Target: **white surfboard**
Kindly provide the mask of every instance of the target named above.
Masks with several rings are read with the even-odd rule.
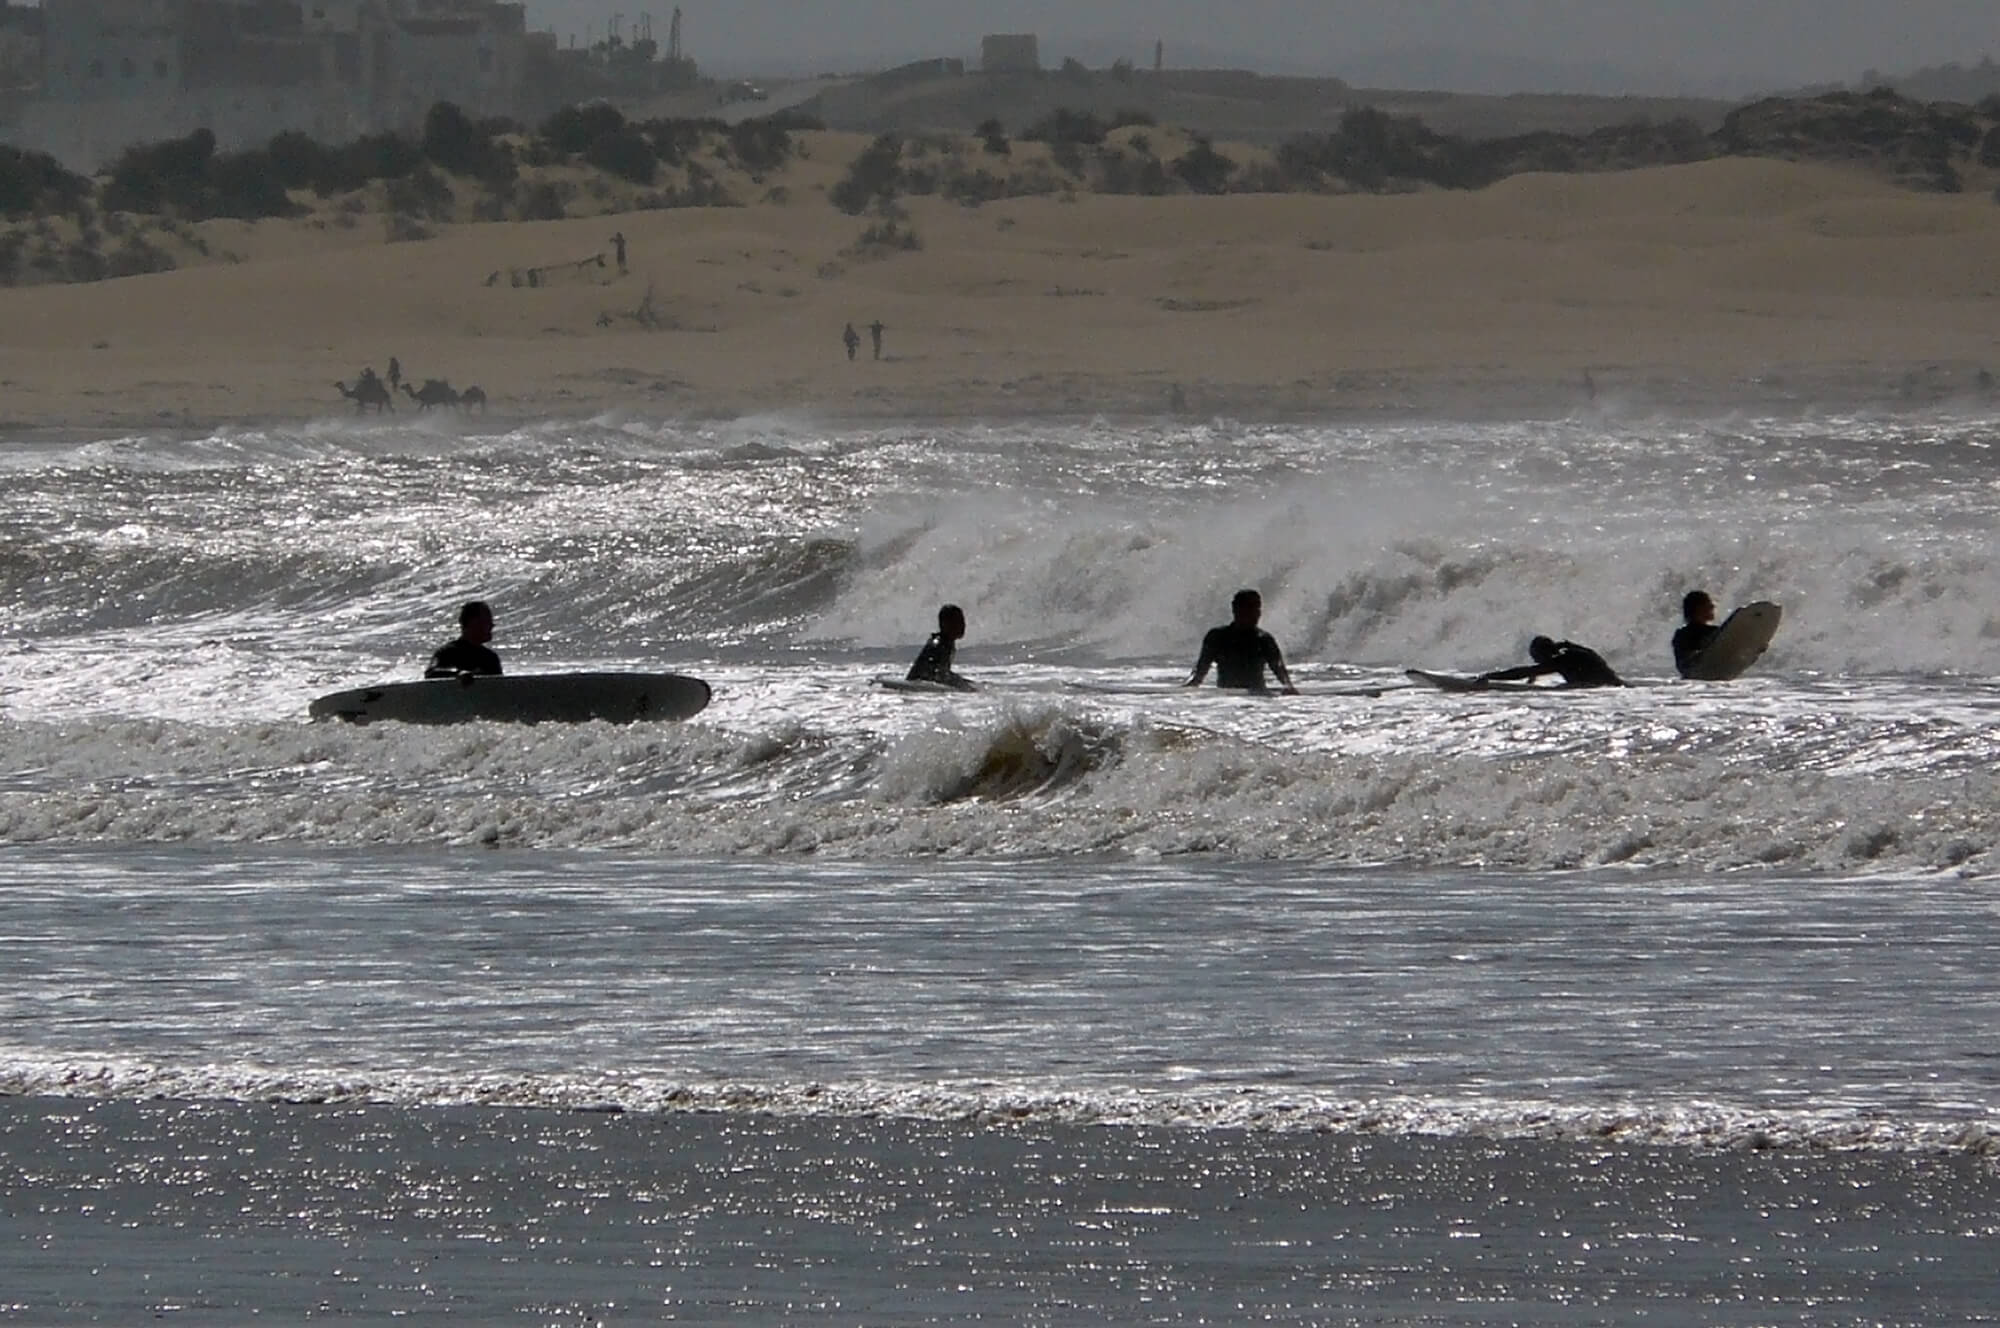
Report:
[[[309,715],[314,719],[338,719],[359,723],[392,720],[408,723],[439,724],[481,720],[528,723],[671,721],[688,718],[705,708],[712,694],[707,682],[677,674],[586,672],[542,675],[474,676],[383,684],[333,693],[310,702]]]
[[[1734,679],[1750,668],[1770,644],[1781,621],[1782,611],[1777,603],[1759,601],[1739,607],[1725,620],[1716,637],[1696,658],[1686,676],[1691,680],[1718,681]]]
[[[913,680],[898,677],[882,676],[874,679],[873,684],[884,689],[908,694],[950,696],[968,696],[975,689],[954,687],[947,684],[929,680]]]

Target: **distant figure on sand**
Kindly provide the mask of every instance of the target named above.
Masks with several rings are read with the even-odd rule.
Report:
[[[1705,591],[1695,590],[1687,593],[1682,600],[1684,623],[1673,635],[1671,644],[1677,671],[1682,677],[1689,677],[1698,659],[1719,634],[1721,629],[1714,624],[1717,609],[1712,599]]]
[[[1255,589],[1241,589],[1231,598],[1232,623],[1212,629],[1205,635],[1197,662],[1184,686],[1199,686],[1214,666],[1218,688],[1266,691],[1265,669],[1267,665],[1285,694],[1298,694],[1285,665],[1280,648],[1272,636],[1260,628],[1261,596]]]
[[[878,361],[882,358],[883,340],[885,326],[878,318],[868,326],[872,342],[873,358]]]
[[[954,604],[945,604],[938,610],[938,631],[931,636],[913,663],[907,675],[907,681],[936,683],[966,691],[976,690],[975,684],[953,671],[955,643],[965,635],[966,621],[962,608]]]
[[[1478,676],[1478,682],[1530,681],[1549,674],[1561,674],[1565,686],[1574,688],[1617,687],[1626,685],[1598,653],[1586,647],[1567,641],[1557,642],[1546,636],[1535,636],[1529,644],[1529,653],[1534,663],[1509,669],[1488,672]]]
[[[494,627],[493,614],[488,604],[482,601],[470,601],[461,606],[458,617],[461,635],[437,650],[424,676],[428,679],[459,677],[469,675],[499,676],[502,672],[500,658],[486,643],[492,638]]]
[[[399,387],[402,381],[402,372],[399,360],[396,356],[391,356],[388,361],[387,372],[387,381],[392,392]]]
[[[850,321],[845,327],[842,335],[842,339],[849,362],[853,361],[856,357],[860,341],[859,335]]]
[[[627,271],[627,259],[626,240],[620,230],[611,237],[611,242],[614,247],[615,260],[618,271],[623,276]]]

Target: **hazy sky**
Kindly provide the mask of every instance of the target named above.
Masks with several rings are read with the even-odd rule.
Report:
[[[1385,50],[1426,46],[1540,59],[1568,66],[1612,66],[1645,75],[1655,91],[1662,78],[1692,88],[1760,88],[1856,78],[1866,66],[1891,71],[2000,53],[2000,0],[682,0],[688,52],[717,72],[811,70],[872,56],[973,55],[983,32],[1034,31],[1045,37],[1044,60],[1060,60],[1062,41],[1114,39],[1149,54],[1155,37],[1177,46],[1238,54],[1265,68],[1340,72],[1343,64]],[[656,36],[664,39],[673,4],[660,0],[528,0],[531,24],[563,34],[602,36],[611,13],[622,12],[627,30],[650,7]]]

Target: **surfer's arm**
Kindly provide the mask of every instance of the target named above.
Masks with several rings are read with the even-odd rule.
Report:
[[[1281,651],[1274,639],[1270,642],[1267,660],[1267,664],[1281,685],[1282,691],[1286,694],[1294,695],[1298,693],[1284,662]]]
[[[1182,685],[1189,687],[1199,686],[1207,676],[1216,659],[1216,645],[1213,632],[1204,637],[1201,650],[1189,677]]]

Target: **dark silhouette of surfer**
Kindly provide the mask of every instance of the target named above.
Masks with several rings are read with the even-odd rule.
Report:
[[[931,636],[908,671],[907,680],[914,682],[930,682],[966,691],[976,690],[976,685],[953,670],[956,642],[966,634],[966,620],[963,610],[955,604],[945,604],[938,610],[938,631]]]
[[[1682,602],[1684,623],[1672,636],[1672,649],[1678,673],[1684,678],[1691,676],[1699,658],[1715,640],[1721,629],[1714,624],[1716,606],[1706,591],[1694,590],[1685,595]]]
[[[883,340],[885,325],[878,319],[869,324],[869,331],[872,343],[873,359],[878,361],[882,358]]]
[[[1243,588],[1231,598],[1232,622],[1209,631],[1204,637],[1199,657],[1185,686],[1200,686],[1213,666],[1219,688],[1259,691],[1267,690],[1264,670],[1268,667],[1286,694],[1297,694],[1276,640],[1259,626],[1262,605],[1259,591]]]
[[[1476,681],[1483,683],[1513,681],[1530,681],[1551,674],[1559,674],[1563,679],[1563,685],[1571,688],[1618,687],[1626,685],[1596,651],[1569,641],[1557,642],[1546,636],[1535,636],[1529,644],[1529,653],[1534,663],[1479,675]]]
[[[494,619],[490,606],[482,601],[472,601],[462,605],[458,617],[461,635],[437,650],[424,676],[428,678],[447,678],[474,675],[499,676],[502,672],[500,657],[486,644],[493,637]]]
[[[842,335],[842,339],[849,361],[855,360],[860,342],[859,334],[850,321],[845,327]]]

